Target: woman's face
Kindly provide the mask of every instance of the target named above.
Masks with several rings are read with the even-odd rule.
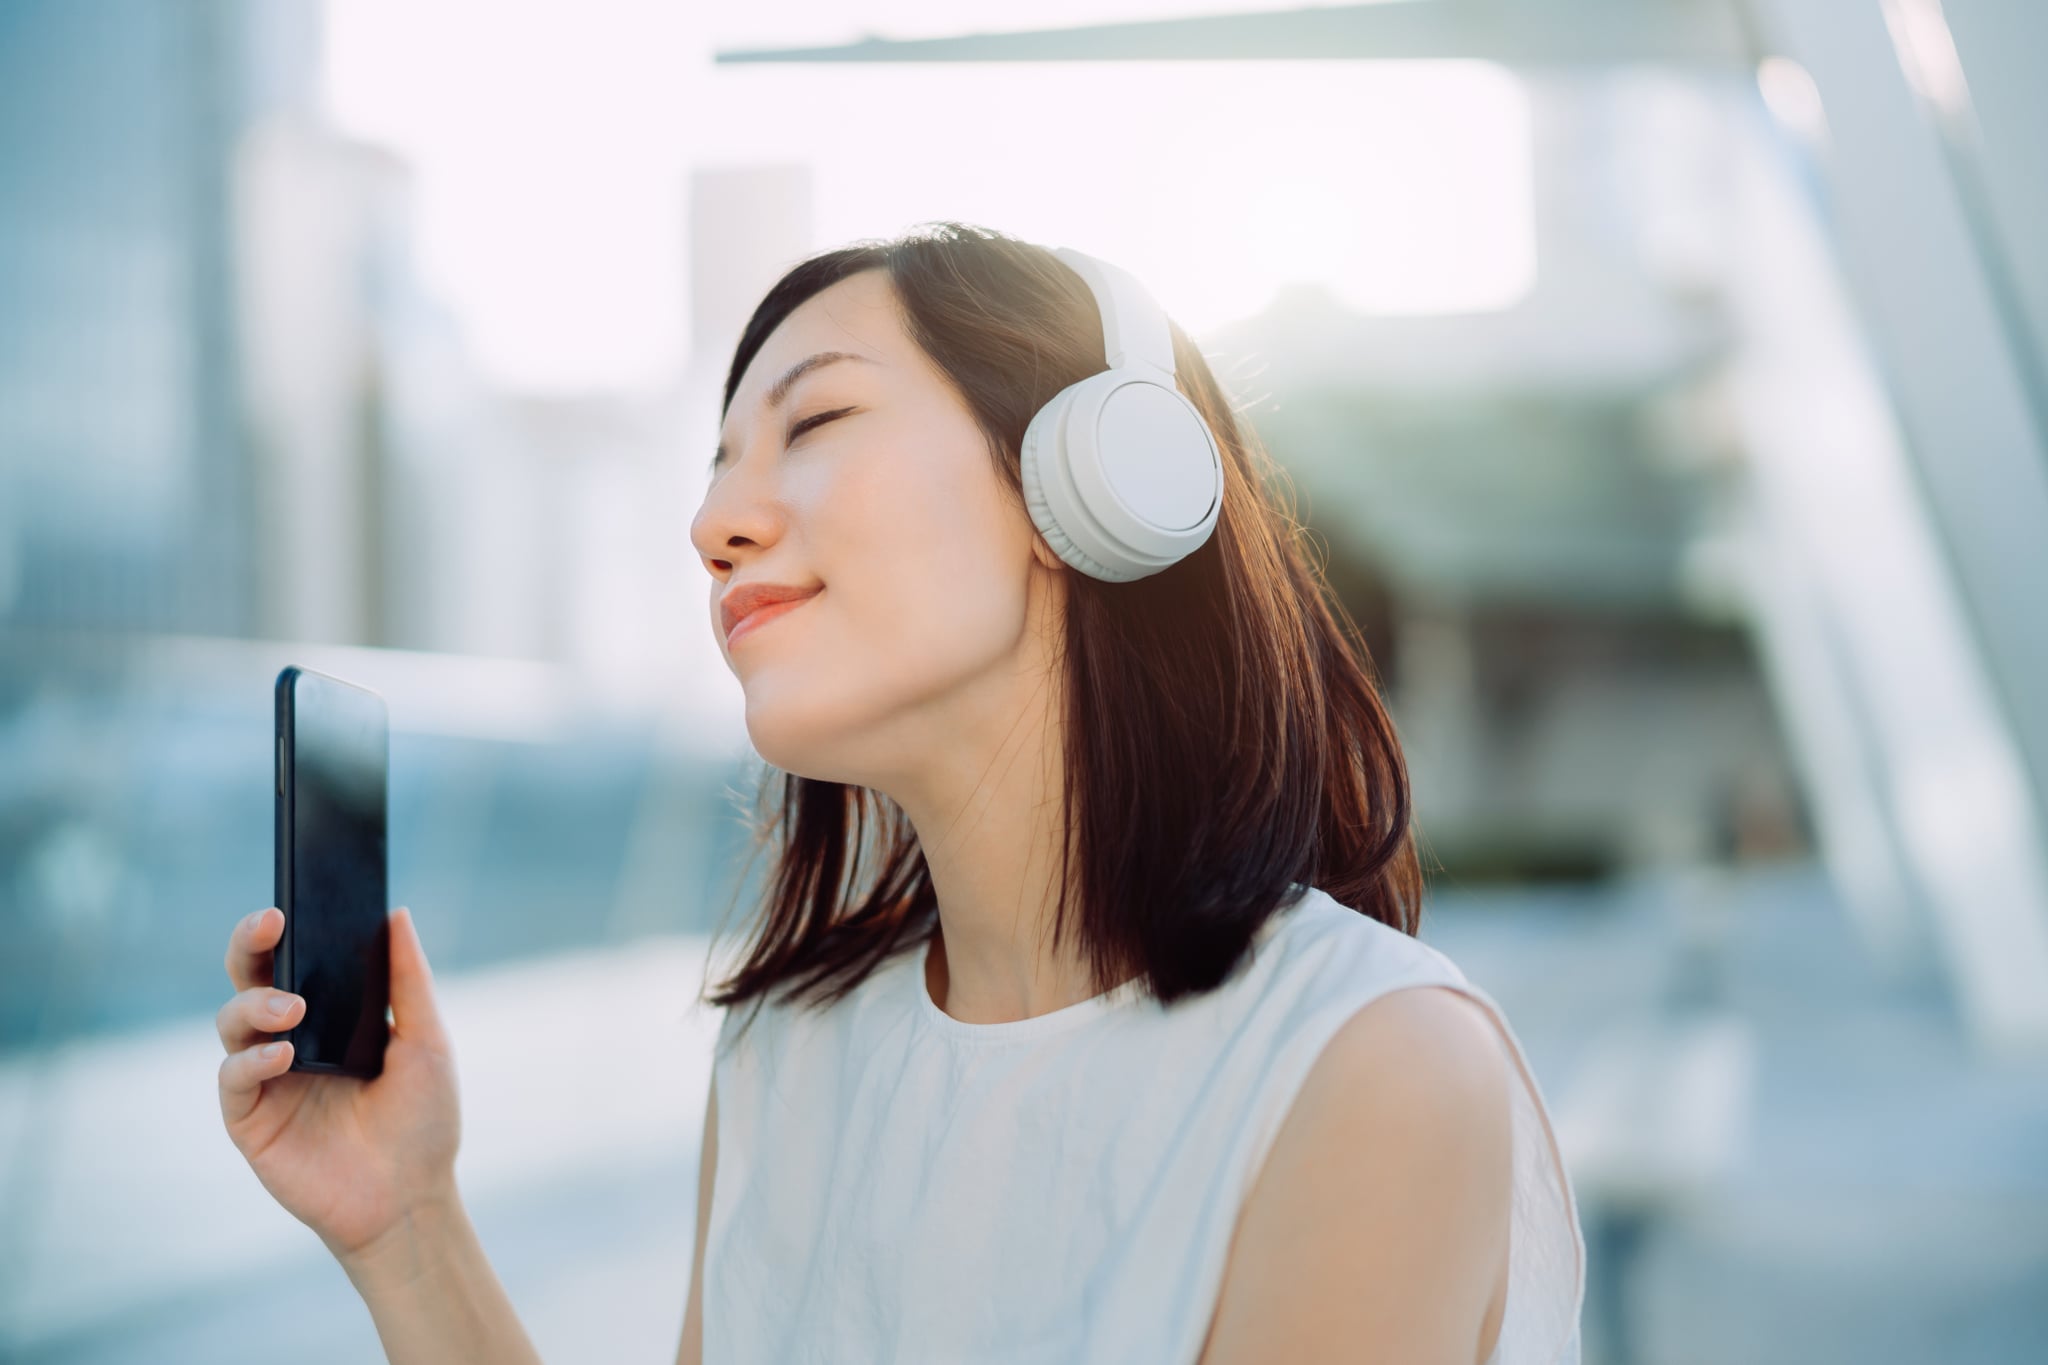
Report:
[[[983,435],[966,404],[906,332],[893,290],[881,270],[852,274],[803,303],[772,333],[741,379],[719,435],[721,455],[690,531],[711,576],[710,625],[744,690],[747,727],[756,749],[769,763],[799,775],[890,790],[929,765],[987,757],[983,739],[1000,740],[1026,696],[1042,689],[1062,597],[1058,562],[997,476]],[[727,639],[720,599],[730,588],[769,583],[818,592]],[[853,357],[812,364],[779,396],[777,382],[800,363],[831,351]]]

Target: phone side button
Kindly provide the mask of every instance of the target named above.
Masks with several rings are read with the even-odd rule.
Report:
[[[276,739],[277,751],[276,782],[277,794],[283,796],[285,791],[284,778],[284,747],[283,738],[280,734]]]

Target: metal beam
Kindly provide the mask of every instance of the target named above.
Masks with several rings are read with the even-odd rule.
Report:
[[[843,45],[718,51],[716,63],[916,62],[1363,59],[1486,59],[1522,66],[1601,67],[1633,62],[1749,68],[1754,56],[1733,11],[1720,0],[1393,0],[1381,3],[1093,25],[1069,28],[912,39],[867,38]]]
[[[2048,1047],[2048,705],[2048,615],[2042,611],[2040,585],[2048,582],[2048,437],[2030,391],[2027,364],[2000,291],[2010,287],[1956,172],[1953,150],[1919,95],[1908,62],[1928,59],[1901,45],[1886,23],[1886,7],[1863,0],[1760,0],[1758,8],[1770,45],[1809,71],[1824,112],[1827,146],[1817,165],[1834,250],[1861,314],[1873,359],[1897,414],[1919,505],[1947,563],[1916,590],[1945,619],[1901,637],[1919,656],[1867,671],[1866,684],[1886,718],[1900,822],[1942,922],[1971,1023],[1990,1041]],[[1869,581],[1842,614],[1877,623],[1866,636],[1898,635],[1901,604]],[[2000,37],[2021,44],[2039,28],[2013,8]],[[1838,517],[1860,507],[1847,488],[1825,493]]]

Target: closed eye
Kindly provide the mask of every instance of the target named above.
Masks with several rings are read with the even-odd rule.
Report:
[[[785,435],[785,446],[793,442],[797,437],[811,429],[856,410],[857,404],[814,415],[793,425]],[[727,463],[725,455],[721,449],[709,464],[709,470],[715,476]]]
[[[785,438],[786,445],[794,441],[797,437],[811,429],[853,411],[853,407],[850,406],[814,415],[795,424],[791,427]]]

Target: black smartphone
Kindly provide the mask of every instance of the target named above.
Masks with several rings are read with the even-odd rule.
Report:
[[[381,1073],[388,1038],[389,926],[387,896],[388,714],[384,699],[371,689],[311,670],[289,665],[279,673],[275,687],[277,773],[274,851],[275,901],[285,915],[284,932],[274,954],[273,986],[305,997],[303,1020],[284,1034],[295,1046],[290,1070],[373,1078]]]

